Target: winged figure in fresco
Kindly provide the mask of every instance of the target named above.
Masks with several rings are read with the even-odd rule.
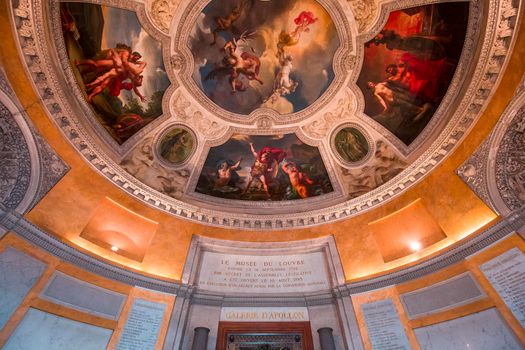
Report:
[[[276,178],[279,170],[279,164],[283,161],[286,156],[286,153],[283,149],[274,147],[264,147],[258,151],[255,150],[253,143],[250,143],[250,149],[255,159],[255,160],[251,168],[250,179],[243,193],[246,194],[250,189],[255,179],[257,179],[262,185],[268,199],[271,198],[269,187],[270,183]]]
[[[222,32],[229,31],[234,35],[238,35],[240,31],[233,25],[239,18],[242,14],[248,2],[246,1],[242,1],[234,6],[230,13],[227,16],[223,17],[218,16],[214,16],[213,19],[215,23],[215,27],[212,32],[213,36],[213,42],[209,44],[212,46],[216,44],[217,38],[218,33]]]
[[[293,31],[289,33],[282,31],[279,35],[279,40],[277,45],[278,51],[278,55],[284,52],[285,46],[292,46],[297,45],[299,41],[302,34],[310,31],[309,26],[317,21],[317,19],[312,12],[308,11],[302,11],[294,20],[296,27]]]
[[[259,78],[260,63],[261,64],[259,59],[253,52],[253,48],[250,48],[252,52],[243,51],[250,39],[256,36],[256,32],[244,32],[238,39],[234,38],[226,43],[222,49],[226,54],[220,65],[207,74],[203,81],[206,81],[212,79],[218,79],[224,76],[229,76],[229,82],[233,93],[246,90],[248,86],[241,80],[241,76],[245,77],[249,80],[255,80],[261,84],[265,83]]]
[[[115,48],[108,49],[101,52],[98,59],[87,59],[74,61],[77,67],[87,66],[89,71],[95,71],[99,74],[93,81],[85,85],[88,92],[89,92],[88,99],[91,103],[94,97],[102,92],[105,88],[109,88],[109,93],[113,96],[119,96],[122,89],[133,90],[138,97],[145,102],[145,98],[138,89],[142,84],[143,78],[142,74],[147,63],[140,60],[142,56],[137,52],[132,52],[131,47],[124,44],[118,44]]]

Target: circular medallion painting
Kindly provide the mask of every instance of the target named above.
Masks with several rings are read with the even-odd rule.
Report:
[[[365,159],[369,152],[370,147],[366,138],[361,131],[354,127],[345,127],[337,132],[334,139],[334,145],[338,155],[347,163],[356,163]]]
[[[171,164],[176,165],[184,163],[191,155],[195,147],[195,139],[192,133],[185,129],[180,127],[175,127],[162,135],[158,144],[158,155],[164,160]]]
[[[264,1],[244,0],[212,0],[202,11],[196,22],[188,43],[195,60],[193,78],[198,87],[216,104],[230,112],[241,114],[248,114],[260,107],[271,108],[282,114],[298,112],[315,102],[326,90],[334,79],[334,72],[332,66],[333,57],[340,43],[336,28],[328,12],[315,0]]]

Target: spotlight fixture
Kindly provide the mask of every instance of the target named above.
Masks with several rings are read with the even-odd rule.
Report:
[[[409,246],[411,250],[416,252],[417,251],[421,250],[422,246],[420,242],[416,241],[413,241],[409,243]]]

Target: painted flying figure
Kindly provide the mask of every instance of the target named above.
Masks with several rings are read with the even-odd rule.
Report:
[[[132,52],[129,46],[122,44],[118,44],[115,48],[109,49],[102,52],[102,58],[98,59],[92,59],[76,60],[74,64],[78,67],[87,66],[89,71],[95,70],[98,74],[97,78],[85,85],[88,92],[89,92],[88,99],[91,104],[94,97],[102,92],[105,88],[109,88],[110,95],[115,96],[119,96],[122,89],[133,90],[138,97],[144,102],[145,98],[138,89],[142,84],[143,80],[142,74],[146,66],[146,62],[140,61],[141,55],[137,52]]]
[[[213,40],[210,46],[216,45],[217,40],[217,35],[221,32],[230,31],[233,35],[237,35],[240,31],[233,25],[239,18],[242,14],[247,2],[243,1],[238,4],[234,6],[230,13],[225,17],[214,16],[213,19],[216,25],[214,30],[212,32],[213,36]]]
[[[255,37],[256,33],[252,32],[245,32],[237,39],[233,38],[232,40],[227,42],[222,49],[226,54],[220,65],[212,70],[204,79],[206,81],[212,79],[220,78],[222,76],[229,76],[229,82],[231,87],[232,93],[239,91],[245,91],[249,86],[241,80],[241,76],[245,76],[249,80],[255,80],[261,84],[265,83],[259,78],[260,65],[261,63],[258,57],[254,54],[247,51],[243,51],[243,49],[251,39]],[[253,51],[253,48],[249,48]]]
[[[278,51],[278,55],[284,52],[285,47],[297,45],[299,42],[301,35],[310,31],[309,26],[317,21],[317,19],[312,12],[308,11],[302,11],[294,20],[296,28],[290,33],[283,31],[279,34],[279,41],[277,45]]]

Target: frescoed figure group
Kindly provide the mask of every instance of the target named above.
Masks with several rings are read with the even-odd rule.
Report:
[[[331,192],[332,187],[325,168],[317,148],[304,144],[292,134],[281,137],[261,136],[247,136],[234,135],[229,141],[222,145],[211,149],[200,176],[196,191],[202,193],[223,198],[247,200],[270,200],[277,201],[282,200],[303,199]],[[257,150],[255,143],[267,144]],[[228,154],[237,155],[234,161]]]

